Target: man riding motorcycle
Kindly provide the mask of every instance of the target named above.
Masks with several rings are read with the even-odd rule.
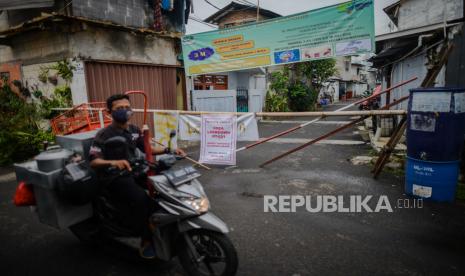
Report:
[[[154,201],[150,198],[145,190],[131,175],[109,174],[105,168],[114,167],[120,170],[126,170],[130,172],[132,169],[128,160],[119,158],[113,159],[108,159],[103,152],[103,146],[106,140],[116,136],[121,136],[125,138],[130,150],[130,155],[135,156],[137,149],[144,152],[144,144],[141,131],[137,126],[129,123],[132,113],[130,101],[128,96],[123,94],[116,94],[109,97],[106,102],[108,111],[111,115],[114,121],[108,126],[100,130],[96,135],[89,152],[90,160],[90,166],[97,171],[100,180],[111,199],[123,213],[123,217],[126,223],[141,235],[141,245],[139,250],[141,257],[150,259],[155,257],[155,252],[151,240],[152,230],[155,226],[149,223],[148,217],[152,214],[155,207]],[[151,150],[154,155],[168,153],[172,150],[168,148],[158,148],[152,146]],[[180,149],[175,149],[176,154],[185,156],[185,152]]]

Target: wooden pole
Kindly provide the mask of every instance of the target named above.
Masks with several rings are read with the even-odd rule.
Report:
[[[260,165],[260,167],[263,167],[280,159],[299,150],[316,143],[319,141],[323,140],[351,126],[355,125],[355,124],[364,120],[370,116],[365,116],[351,122],[332,131],[328,133],[310,141],[300,146],[286,152],[265,162]],[[398,104],[408,99],[410,97],[406,96],[408,97],[403,97],[396,101],[390,104],[383,107],[382,109],[389,109],[389,108]]]
[[[321,117],[315,119],[292,128],[277,134],[271,136],[254,143],[245,146],[240,148],[236,149],[236,153],[243,150],[249,149],[258,145],[274,139],[285,135],[314,123],[322,119],[328,115],[326,114],[322,114]],[[344,107],[341,108],[331,113],[332,116],[336,116],[337,112],[347,109],[355,105],[355,103],[359,103],[368,100],[372,99],[384,93],[390,93],[394,89],[404,85],[413,81],[417,79],[417,76],[406,81],[400,83],[383,91],[376,95],[373,95]],[[379,115],[377,114],[360,114],[360,116],[375,115]],[[349,116],[354,116],[353,114]],[[360,112],[362,111],[357,111]]]
[[[402,115],[407,112],[403,110],[388,110],[384,111],[376,110],[370,110],[368,111],[337,111],[315,112],[259,112],[253,113],[258,117],[321,117],[344,116],[357,116],[380,115]],[[219,112],[197,111],[164,110],[148,109],[147,111],[151,113],[176,113],[186,115],[220,114],[221,115],[225,114],[230,115],[236,115],[238,116],[247,114],[251,114],[253,112]],[[53,110],[64,111],[70,110],[73,108],[53,108]],[[134,112],[143,112],[143,109],[133,109]],[[87,110],[102,110],[97,108],[90,108]]]
[[[197,165],[198,165],[203,168],[209,170],[211,170],[211,168],[202,164],[191,158],[186,155],[185,158],[191,162]],[[161,146],[164,148],[166,148],[166,146],[165,146],[154,139],[152,139],[152,141]]]
[[[372,169],[373,177],[376,179],[381,172],[384,166],[388,161],[390,156],[394,150],[399,141],[403,134],[406,128],[406,119],[405,115],[402,119],[402,120],[392,135],[391,138],[382,150],[375,165],[373,171]]]
[[[381,152],[375,165],[373,171],[372,169],[373,177],[376,179],[379,175],[388,161],[395,147],[399,141],[403,134],[407,126],[405,116],[403,120]],[[421,87],[433,87],[436,79],[443,66],[447,63],[448,58],[454,47],[452,43],[444,45],[439,54],[440,59],[438,61],[432,68],[428,70],[427,74],[421,84]],[[410,96],[406,96],[403,98],[407,98]]]
[[[260,5],[260,0],[257,0],[257,17],[256,21],[258,22],[259,21],[259,17]]]

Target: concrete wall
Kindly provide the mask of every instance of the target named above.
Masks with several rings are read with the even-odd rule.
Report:
[[[67,34],[46,31],[42,32],[29,32],[19,36],[12,37],[10,40],[12,47],[0,47],[0,62],[21,61],[25,65],[35,64],[55,61],[71,56],[68,48],[69,42]]]
[[[448,60],[446,76],[446,85],[453,87],[465,87],[465,80],[464,76],[465,68],[465,38],[464,29],[462,26],[462,32],[455,36],[453,42],[455,47],[450,56]]]
[[[357,74],[357,66],[353,66],[351,62],[351,57],[337,57],[336,60],[336,68],[338,72],[337,72],[336,76],[345,81],[359,80],[359,76]],[[349,62],[349,65],[348,70],[346,70],[346,62]]]
[[[42,68],[49,67],[55,64],[55,62],[51,62],[47,63],[44,63],[22,66],[22,77],[24,83],[29,87],[33,89],[40,90],[44,96],[50,97],[53,93],[56,88],[61,86],[66,85],[66,81],[59,77],[57,79],[58,81],[56,85],[49,82],[43,82],[38,79],[38,75],[40,74]],[[84,67],[83,62],[79,61],[71,61],[75,68],[73,72],[73,76],[72,80],[69,84],[72,92],[72,96],[73,104],[77,105],[83,103],[88,102],[85,77],[84,72]],[[56,73],[55,69],[49,71],[49,76],[54,76]]]
[[[96,28],[88,28],[87,30],[70,35],[69,49],[73,56],[81,56],[87,58],[94,59],[145,63],[171,65],[179,65],[177,58],[177,54],[175,51],[175,39],[144,36],[132,34],[124,31]]]
[[[109,0],[101,0],[97,1],[89,0],[73,0],[72,6],[74,15],[103,20],[110,21],[123,25],[138,27],[146,27],[153,26],[153,8],[148,6],[150,1],[144,0],[119,1]]]
[[[41,67],[47,66],[65,58],[70,59],[76,57],[83,59],[89,59],[156,64],[171,65],[180,65],[175,49],[176,39],[144,36],[131,34],[127,32],[116,30],[91,27],[87,27],[87,30],[73,33],[54,33],[46,31],[40,32],[29,32],[11,39],[11,47],[0,46],[0,65],[10,62],[19,62],[23,63],[22,72],[22,79],[30,86],[34,85],[46,95],[50,95],[56,87],[52,84],[39,82],[38,77]],[[87,96],[83,64],[78,62],[75,66],[77,67],[71,86],[74,104],[87,102]],[[60,79],[58,85],[64,84]]]
[[[393,66],[391,85],[394,85],[401,82],[416,76],[419,78],[412,82],[393,90],[392,89],[390,100],[393,101],[409,94],[409,89],[415,88],[419,87],[421,83],[425,77],[427,73],[427,69],[425,65],[427,62],[427,58],[423,55],[419,55],[421,56],[407,58],[403,61],[398,63]],[[438,87],[445,86],[445,68],[443,68],[437,77],[435,82],[435,86]],[[408,101],[404,101],[402,104],[398,105],[396,109],[407,109]],[[381,98],[381,106],[384,106],[386,103],[386,95],[384,94]],[[387,82],[383,81],[383,89],[386,89],[386,83]]]
[[[8,13],[4,11],[0,11],[0,31],[1,31],[5,30],[9,28],[8,17]]]
[[[80,61],[75,61],[71,63],[73,64],[75,68],[73,72],[73,78],[70,84],[70,87],[72,92],[72,96],[73,104],[77,105],[79,104],[88,102],[88,98],[86,86],[86,81],[84,67],[84,62]]]
[[[80,56],[85,58],[131,62],[150,63],[154,64],[175,65],[179,65],[175,48],[176,40],[171,38],[161,38],[153,36],[145,36],[132,34],[124,31],[101,28],[90,27],[86,27],[86,30],[73,33],[65,33],[44,31],[42,32],[28,32],[16,37],[11,38],[11,43],[12,47],[0,47],[0,62],[7,62],[21,60],[25,65],[42,63],[60,60],[66,57],[75,57]]]
[[[403,1],[400,8],[399,13],[398,26],[400,30],[408,29],[440,23],[444,22],[445,19],[449,21],[461,18],[463,17],[463,0],[411,0],[407,1]]]
[[[65,85],[66,83],[62,78],[58,77],[57,80],[58,81],[56,85],[53,84],[48,81],[44,82],[40,81],[38,77],[41,71],[41,68],[51,67],[55,62],[51,62],[49,63],[42,63],[30,65],[22,65],[22,71],[23,83],[29,87],[35,90],[40,90],[43,94],[43,95],[48,97],[52,95],[55,88]],[[48,76],[54,76],[57,72],[51,69]]]

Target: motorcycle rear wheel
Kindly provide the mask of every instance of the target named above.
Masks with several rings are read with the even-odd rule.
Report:
[[[90,246],[95,246],[99,245],[102,241],[103,236],[94,218],[91,218],[76,224],[69,227],[69,230],[84,244]]]
[[[188,246],[183,242],[178,252],[178,256],[181,264],[188,274],[192,276],[208,276],[212,275],[219,276],[231,276],[235,275],[238,267],[238,259],[236,251],[233,244],[227,236],[223,234],[206,230],[195,230],[187,233],[191,239],[195,248],[200,256],[200,260],[196,260]],[[220,272],[216,272],[219,265],[219,263],[224,263]]]

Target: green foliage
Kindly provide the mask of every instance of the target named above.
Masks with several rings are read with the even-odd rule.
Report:
[[[458,183],[457,187],[456,198],[459,200],[465,201],[465,183]]]
[[[301,112],[305,111],[314,110],[314,107],[317,100],[318,94],[317,92],[303,83],[298,82],[289,87],[289,95],[288,93],[290,108],[292,111]]]
[[[319,92],[324,82],[325,82],[332,76],[333,76],[337,73],[336,64],[336,59],[324,59],[322,60],[318,60],[300,63],[296,65],[296,74],[301,75],[307,79],[309,84],[313,89]]]
[[[288,91],[289,77],[287,69],[281,72],[273,72],[271,75],[271,87],[270,85],[271,90],[267,92],[265,104],[265,110],[268,112],[289,112],[288,95],[287,97]]]
[[[50,67],[50,68],[55,70],[57,71],[59,76],[60,76],[67,82],[71,82],[71,81],[73,77],[73,70],[75,70],[75,66],[74,66],[66,59],[63,60],[58,62]]]
[[[288,100],[287,96],[276,92],[271,90],[267,92],[265,106],[265,110],[268,112],[287,112],[289,111],[289,107]]]
[[[288,90],[289,80],[289,72],[286,67],[283,71],[279,71],[271,73],[271,84],[270,88],[275,91],[281,93],[286,94]]]
[[[313,110],[318,99],[318,95],[323,83],[327,81],[330,77],[337,73],[336,62],[334,59],[323,60],[311,61],[295,64],[285,66],[283,70],[278,72],[271,73],[271,91],[267,92],[266,105],[266,111],[273,112],[282,112],[290,110],[300,112]]]
[[[4,79],[2,87],[0,87],[0,116],[6,119],[0,120],[0,165],[5,165],[24,160],[38,153],[43,141],[53,141],[53,136],[50,131],[44,130],[38,126],[42,118],[40,108],[31,98],[27,97],[22,98],[11,90],[6,79]]]
[[[54,70],[57,71],[57,75],[64,79],[66,83],[70,83],[72,81],[73,75],[73,70],[75,70],[75,66],[70,63],[67,59],[58,62],[50,66],[45,67],[41,67],[40,72],[38,76],[39,80],[45,83],[48,79],[50,70]]]
[[[273,72],[271,75],[271,87],[270,85],[271,90],[266,93],[265,110],[269,112],[288,112],[289,110],[288,97],[287,97],[289,81],[289,77],[286,70],[282,72]]]
[[[73,77],[73,71],[75,68],[67,59],[56,63],[51,66],[41,68],[41,70],[38,76],[39,80],[45,83],[54,77],[59,76],[66,81],[66,85],[61,86],[57,86],[50,97],[46,97],[39,89],[25,87],[18,79],[11,82],[19,93],[18,95],[11,89],[7,79],[3,79],[3,84],[0,88],[0,115],[2,119],[0,122],[0,165],[5,165],[24,160],[29,158],[37,154],[41,148],[43,141],[53,141],[54,137],[49,128],[44,130],[41,126],[46,119],[51,119],[59,114],[59,111],[53,111],[52,108],[67,107],[72,106],[72,96],[69,84]],[[50,70],[56,70],[56,75],[49,78],[49,74]]]

